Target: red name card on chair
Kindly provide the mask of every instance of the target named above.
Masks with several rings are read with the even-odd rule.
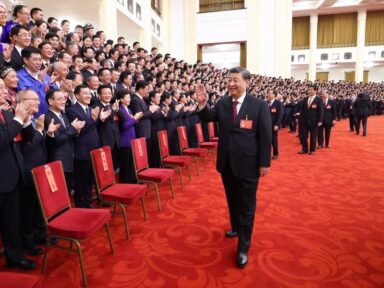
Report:
[[[105,152],[103,149],[100,149],[101,153],[100,155],[102,160],[103,169],[104,171],[108,171],[108,165]]]
[[[52,171],[50,166],[46,165],[45,168],[45,172],[50,189],[52,193],[56,192],[58,189],[55,179],[54,179]]]

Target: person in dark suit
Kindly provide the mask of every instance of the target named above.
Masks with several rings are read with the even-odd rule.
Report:
[[[99,120],[97,123],[97,129],[99,134],[100,144],[102,146],[109,146],[111,149],[112,156],[114,168],[118,169],[119,165],[118,158],[118,151],[120,147],[120,137],[118,121],[118,117],[119,103],[115,102],[112,106],[111,102],[112,98],[112,91],[109,84],[103,84],[99,86],[97,91],[100,98],[100,100],[95,103],[92,107],[99,107],[100,111],[108,111],[109,109],[110,115],[103,121]]]
[[[148,83],[144,80],[139,80],[136,85],[136,93],[132,96],[130,106],[130,110],[131,108],[133,114],[140,112],[144,113],[140,120],[135,126],[136,137],[139,138],[143,137],[146,139],[148,158],[151,159],[151,119],[153,112],[157,111],[158,107],[152,105],[148,107],[147,103],[146,103],[149,91],[148,90]]]
[[[353,104],[353,110],[355,111],[356,119],[356,134],[358,135],[360,131],[360,126],[362,123],[363,129],[363,136],[366,136],[367,132],[367,120],[371,110],[372,109],[370,101],[369,96],[363,93],[359,93],[357,98],[355,102]]]
[[[164,92],[162,96],[161,97],[161,107],[162,111],[166,111],[165,120],[165,126],[167,131],[170,154],[173,155],[181,155],[179,146],[177,130],[177,126],[175,120],[178,116],[178,112],[177,111],[170,108],[170,107],[172,100],[171,94],[168,92]]]
[[[74,151],[73,140],[80,132],[81,128],[85,125],[85,121],[82,121],[75,119],[70,123],[66,114],[64,113],[67,99],[65,97],[63,92],[58,90],[53,91],[49,91],[46,96],[46,100],[49,106],[49,110],[45,115],[45,129],[47,129],[50,124],[60,125],[59,129],[54,133],[53,137],[46,137],[46,145],[48,160],[50,162],[58,160],[62,162],[64,172],[68,191],[69,193],[73,187],[73,173]]]
[[[9,46],[5,49],[5,47],[3,48],[3,52],[0,56],[0,65],[5,66],[10,66],[16,71],[22,68],[24,64],[23,57],[22,59],[21,51],[26,47],[30,46],[31,42],[31,38],[29,30],[25,27],[21,25],[16,25],[11,29],[10,36],[14,44]]]
[[[15,116],[10,111],[0,110],[0,184],[0,216],[0,233],[2,240],[6,261],[7,268],[18,268],[24,270],[34,269],[37,266],[35,262],[24,257],[22,250],[22,246],[20,236],[20,216],[19,193],[19,185],[25,177],[23,173],[24,167],[23,158],[20,147],[18,143],[21,139],[22,134],[26,136],[33,135],[33,128],[31,124],[30,118],[33,112],[30,102],[24,102],[17,105],[15,109]],[[6,92],[4,82],[0,78],[0,107],[5,103],[5,94]]]
[[[356,98],[357,97],[353,96],[347,99],[346,99],[344,104],[347,115],[349,119],[350,132],[355,132],[353,131],[357,130],[356,123],[355,110],[354,112],[353,106],[356,99]]]
[[[134,170],[134,166],[132,153],[131,146],[131,140],[136,138],[134,126],[139,120],[142,117],[143,113],[139,112],[133,115],[131,110],[128,107],[131,101],[130,93],[128,89],[124,89],[117,92],[117,98],[120,102],[119,101],[120,105],[118,113],[119,119],[120,143],[119,158],[120,163],[119,180],[122,183],[136,183],[136,176]]]
[[[256,204],[256,194],[259,178],[268,174],[270,165],[271,142],[272,132],[270,114],[267,103],[258,98],[246,93],[251,75],[246,69],[239,67],[229,69],[228,82],[228,95],[218,102],[213,109],[206,108],[208,97],[203,85],[197,85],[197,96],[201,119],[207,121],[219,121],[219,136],[217,162],[216,168],[221,173],[228,204],[232,230],[226,232],[225,237],[234,237],[239,236],[237,254],[237,267],[244,268],[248,261],[248,251],[251,243]]]
[[[100,142],[97,130],[97,122],[100,118],[101,122],[106,119],[110,114],[112,110],[102,111],[101,112],[99,107],[91,109],[89,105],[91,100],[91,96],[89,88],[85,85],[79,85],[74,90],[77,100],[76,104],[70,106],[67,110],[67,114],[70,122],[76,120],[85,121],[85,125],[81,130],[79,135],[75,138],[74,145],[75,156],[74,157],[74,188],[75,192],[74,197],[76,207],[85,208],[93,208],[92,203],[92,186],[94,182],[90,152],[92,150],[100,147]]]
[[[300,124],[302,125],[300,133],[300,137],[302,146],[302,150],[298,154],[308,154],[308,134],[310,134],[310,145],[309,154],[312,155],[315,153],[317,136],[317,129],[322,125],[323,115],[323,102],[319,96],[317,96],[318,89],[318,85],[311,85],[309,88],[309,95],[303,101],[300,112]]]
[[[270,111],[272,130],[272,139],[273,155],[272,159],[277,161],[279,153],[278,146],[278,132],[280,128],[282,122],[283,116],[283,105],[280,101],[275,99],[277,95],[277,91],[276,91],[272,89],[268,91],[268,106]]]
[[[327,90],[322,90],[320,95],[323,101],[324,109],[324,114],[322,124],[318,129],[318,147],[320,150],[323,146],[324,140],[324,133],[325,135],[325,146],[326,148],[330,148],[330,144],[329,146],[330,140],[331,130],[334,125],[335,125],[337,117],[337,104],[334,100],[330,99],[329,94]]]
[[[161,164],[160,157],[159,145],[157,133],[160,131],[165,129],[165,125],[164,120],[165,120],[164,113],[160,108],[160,102],[161,98],[160,93],[155,91],[150,91],[149,96],[150,106],[156,106],[152,108],[158,107],[157,111],[152,113],[151,122],[151,154],[150,152],[151,157],[149,160],[149,166],[155,168],[159,168]]]

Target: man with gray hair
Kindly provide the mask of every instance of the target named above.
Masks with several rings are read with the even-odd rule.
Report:
[[[318,127],[318,147],[319,149],[323,148],[324,138],[325,135],[325,146],[326,148],[330,148],[329,141],[330,143],[330,136],[332,127],[334,126],[336,122],[337,112],[336,104],[334,100],[330,99],[330,96],[328,91],[324,89],[320,93],[320,95],[323,101],[324,109],[322,125]]]

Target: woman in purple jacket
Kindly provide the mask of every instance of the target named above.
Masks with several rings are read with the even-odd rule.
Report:
[[[130,90],[124,89],[117,93],[117,99],[120,100],[120,107],[118,113],[119,120],[120,138],[120,147],[119,156],[120,166],[119,179],[121,183],[136,183],[136,178],[134,170],[133,159],[131,149],[131,140],[136,138],[134,126],[144,114],[141,112],[132,115],[132,111],[128,107],[131,101]]]

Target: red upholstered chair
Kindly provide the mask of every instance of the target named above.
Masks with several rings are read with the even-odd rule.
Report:
[[[212,153],[212,156],[214,160],[215,158],[215,151],[217,150],[218,142],[205,142],[204,139],[201,123],[197,123],[196,125],[195,123],[195,129],[197,137],[199,147],[208,149],[208,151]]]
[[[104,146],[104,147],[92,150],[91,153],[94,175],[96,180],[96,193],[101,202],[113,204],[115,212],[116,206],[120,206],[123,213],[126,235],[127,239],[130,239],[125,207],[134,203],[139,199],[141,200],[145,222],[147,219],[147,214],[145,204],[144,195],[146,191],[146,186],[137,184],[116,183],[112,158],[111,150],[109,146]]]
[[[153,184],[155,188],[158,206],[159,210],[161,210],[160,198],[158,189],[158,185],[168,180],[170,182],[172,198],[175,198],[173,187],[172,178],[174,174],[174,170],[165,168],[149,168],[146,143],[146,139],[144,137],[140,138],[131,140],[132,153],[133,155],[136,177],[139,183],[147,183],[147,192],[148,190],[149,184]]]
[[[184,155],[190,156],[194,158],[196,163],[198,176],[200,173],[198,158],[202,158],[204,161],[206,167],[206,156],[208,152],[208,149],[204,148],[189,148],[188,144],[188,140],[185,126],[179,126],[178,128],[177,126],[178,137],[180,148],[181,153]]]
[[[166,130],[162,130],[157,133],[158,137],[160,156],[162,167],[167,167],[174,168],[178,169],[181,181],[181,185],[183,189],[185,187],[184,186],[182,174],[182,168],[186,168],[188,172],[189,179],[191,182],[191,176],[189,167],[192,160],[193,159],[189,156],[171,155],[169,153],[169,148],[167,131]]]
[[[87,281],[80,243],[80,241],[85,240],[89,238],[104,226],[106,227],[111,253],[114,253],[108,222],[111,216],[109,209],[96,209],[72,208],[69,199],[62,165],[60,161],[55,161],[32,169],[32,173],[35,186],[41,209],[48,231],[49,237],[65,240],[70,242],[70,248],[62,246],[59,243],[52,246],[73,252],[77,252],[80,260],[81,269],[84,285],[87,286]],[[47,241],[45,249],[43,264],[43,274],[46,269],[48,250],[50,241]],[[76,249],[71,248],[75,243]]]
[[[206,123],[208,124],[208,131],[209,141],[212,142],[218,142],[219,138],[215,136],[215,131],[214,122],[210,122]]]
[[[0,288],[8,288],[12,287],[13,288],[41,288],[42,286],[38,276],[26,274],[9,272],[0,272]]]

